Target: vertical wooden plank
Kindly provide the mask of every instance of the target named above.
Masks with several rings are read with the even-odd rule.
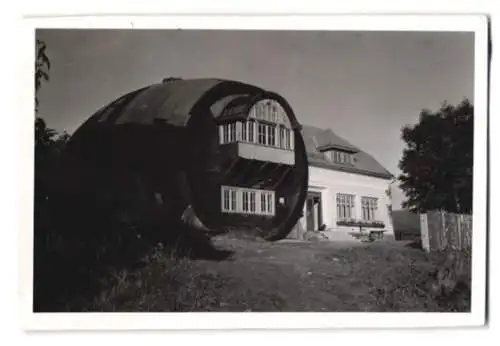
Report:
[[[463,215],[461,214],[459,215],[457,215],[457,243],[458,241],[457,248],[459,249],[463,249],[463,233],[462,229],[463,219]]]
[[[439,214],[440,216],[441,227],[440,230],[440,241],[439,250],[443,250],[446,246],[446,228],[444,212],[442,211],[441,210]]]
[[[429,232],[428,221],[428,217],[427,213],[423,213],[421,214],[420,215],[420,223],[421,237],[422,247],[424,251],[429,252],[431,250],[430,243]]]

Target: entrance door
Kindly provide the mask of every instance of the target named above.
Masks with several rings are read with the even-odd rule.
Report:
[[[308,192],[306,203],[306,223],[307,231],[318,230],[322,223],[321,206],[321,194],[316,192]]]

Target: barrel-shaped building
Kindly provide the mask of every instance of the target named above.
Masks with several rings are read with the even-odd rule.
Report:
[[[235,229],[253,233],[270,241],[285,238],[301,216],[307,190],[308,172],[307,158],[300,125],[289,103],[280,95],[253,85],[222,79],[167,79],[162,82],[126,94],[97,111],[71,136],[63,156],[66,196],[100,196],[99,200],[117,201],[116,195],[125,196],[119,199],[128,209],[152,214],[159,212],[168,215],[171,221],[180,220],[188,208],[206,229],[216,231]]]

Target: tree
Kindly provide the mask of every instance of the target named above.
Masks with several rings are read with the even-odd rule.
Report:
[[[445,102],[438,111],[434,112],[425,109],[421,111],[419,122],[413,126],[405,126],[402,130],[402,139],[407,143],[399,164],[402,174],[398,177],[401,189],[405,192],[407,199],[402,206],[413,211],[424,212],[430,210],[440,210],[459,213],[472,213],[473,136],[473,106],[467,98],[457,105],[453,106]]]
[[[64,131],[61,135],[55,130],[48,127],[44,119],[36,116],[34,129],[35,139],[35,200],[38,206],[43,205],[47,199],[52,187],[58,160],[63,149],[70,136]],[[41,86],[43,81],[49,81],[50,62],[46,54],[46,45],[43,41],[36,39],[35,85],[35,114],[38,110],[38,99],[37,94]]]
[[[40,88],[43,81],[49,81],[50,60],[46,54],[46,44],[42,40],[36,39],[36,50],[35,73],[35,109],[37,112],[39,103],[38,98],[38,92]]]

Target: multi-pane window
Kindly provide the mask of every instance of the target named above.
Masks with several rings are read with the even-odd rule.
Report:
[[[229,129],[227,124],[223,125],[221,125],[222,133],[222,139],[223,137],[222,143],[229,143]]]
[[[234,211],[236,210],[237,202],[237,191],[233,189],[232,191],[231,189],[231,210]]]
[[[241,137],[242,141],[248,141],[247,137],[248,131],[248,123],[244,123],[246,122],[242,123],[241,132]]]
[[[247,127],[248,131],[248,137],[247,141],[250,142],[254,142],[254,122],[252,121],[247,121],[247,122],[243,124]]]
[[[266,193],[267,199],[267,214],[274,214],[274,195],[270,193]]]
[[[331,151],[326,152],[326,154],[331,162],[339,164],[349,165],[353,165],[354,163],[354,159],[353,154],[345,152],[335,150],[331,150]]]
[[[237,204],[236,197],[237,199],[236,190],[228,188],[223,190],[223,210],[226,211],[232,211],[232,212],[236,211],[236,206]]]
[[[236,140],[236,122],[235,124],[234,122],[229,124],[229,142],[232,142]]]
[[[247,214],[270,215],[274,215],[274,191],[242,188],[224,186],[221,188],[222,192],[222,196],[221,207],[223,212],[231,213],[233,212]]]
[[[280,141],[281,147],[285,149],[289,149],[291,148],[290,143],[290,135],[291,131],[283,126],[280,126],[279,131]]]
[[[220,144],[225,144],[240,141],[252,143],[289,150],[294,150],[294,134],[289,120],[285,110],[280,104],[275,101],[269,100],[262,100],[255,104],[251,109],[249,113],[248,119],[235,122],[234,121],[219,125]]]
[[[281,148],[290,150],[293,149],[293,134],[292,130],[281,125],[277,129],[277,125],[260,122],[250,121],[243,121],[237,127],[236,123],[229,123],[220,125],[219,129],[220,133],[220,144],[225,144],[234,142],[240,140],[245,142],[256,143],[263,145]],[[256,130],[256,136],[253,134]]]
[[[259,123],[258,126],[258,143],[261,144],[266,145],[267,143],[266,139],[267,135],[267,125],[263,123]]]
[[[243,191],[242,194],[242,200],[243,204],[242,211],[244,212],[248,212],[249,210],[249,192],[247,191]]]
[[[337,211],[337,219],[340,220],[350,219],[355,217],[354,211],[355,205],[355,196],[350,194],[348,194],[338,193],[336,197]]]
[[[255,199],[256,199],[255,193],[256,192],[253,191],[249,192],[250,198],[250,211],[251,213],[255,213],[256,211],[256,203]]]
[[[362,197],[361,202],[362,208],[362,212],[363,220],[368,221],[372,221],[376,220],[376,215],[378,200],[377,198],[369,197]]]
[[[275,133],[275,126],[267,125],[268,138],[267,145],[274,146],[276,146]]]

